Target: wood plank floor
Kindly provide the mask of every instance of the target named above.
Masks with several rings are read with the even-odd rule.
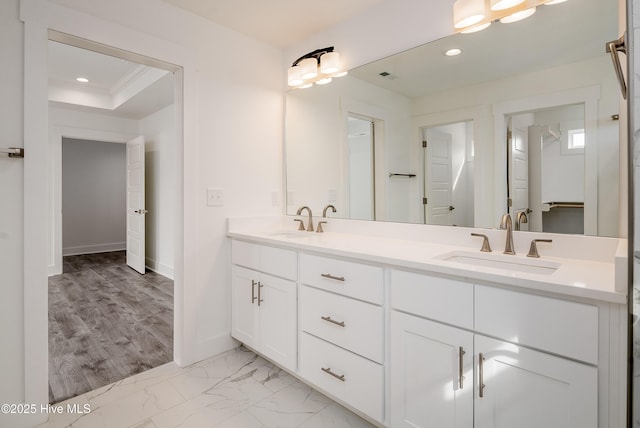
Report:
[[[63,275],[49,277],[49,397],[52,404],[114,382],[173,360],[173,281],[149,270],[144,276],[125,265],[125,251],[64,257]]]

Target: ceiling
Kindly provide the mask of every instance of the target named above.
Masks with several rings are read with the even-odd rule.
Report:
[[[162,0],[168,3],[186,10],[221,25],[283,49],[303,40],[316,33],[331,27],[385,0],[232,0]]]
[[[98,112],[103,114],[139,120],[173,103],[174,96],[173,73],[123,59],[49,40],[48,54],[49,58],[49,101],[52,106],[74,110]],[[85,77],[90,81],[82,84],[76,80],[77,77]]]
[[[507,77],[608,55],[605,51],[605,42],[619,38],[616,0],[574,0],[551,6],[539,6],[533,16],[520,22],[509,24],[493,23],[490,28],[473,34],[456,34],[371,63],[351,70],[348,75],[404,95],[413,98],[488,81],[495,81]],[[443,54],[450,48],[462,49],[460,56],[448,57]],[[381,77],[380,72],[387,72],[391,76]]]
[[[173,75],[169,72],[152,68],[133,62],[56,42],[49,41],[49,98],[51,106],[82,111],[92,111],[114,116],[136,119],[141,119],[173,103]],[[317,1],[305,0],[162,0],[167,3],[186,10],[219,24],[283,49],[315,33],[332,26],[384,0],[323,0],[320,8]],[[86,83],[77,83],[76,78],[81,76],[87,77],[90,81]]]
[[[515,24],[494,24],[487,30],[469,35],[457,34],[353,70],[349,74],[412,97],[447,89],[455,85],[471,84],[499,78],[503,75],[534,70],[542,64],[572,62],[602,54],[605,41],[617,38],[617,10],[610,7],[614,0],[574,0],[554,6],[541,6],[533,17]],[[89,110],[122,117],[141,119],[173,102],[173,73],[110,56],[51,41],[49,51],[49,83],[50,103],[60,107]],[[246,0],[162,0],[248,35],[284,47],[339,22],[383,0],[323,0],[322,7],[308,0],[272,0],[268,1]],[[444,59],[443,51],[451,47],[459,47],[464,51],[460,56]],[[83,85],[74,80],[82,74],[91,81]],[[515,52],[528,52],[524,59],[512,60]],[[535,37],[526,35],[545,27],[543,34]],[[379,73],[385,71],[394,78],[382,78]],[[414,92],[416,87],[421,88],[419,93]]]

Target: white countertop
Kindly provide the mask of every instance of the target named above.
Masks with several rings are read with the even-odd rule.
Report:
[[[625,248],[618,248],[616,254],[610,255],[605,254],[587,259],[550,256],[545,256],[544,244],[540,244],[541,261],[556,263],[560,266],[552,274],[537,274],[484,266],[476,266],[437,258],[451,252],[463,250],[467,254],[479,253],[481,240],[472,239],[474,246],[470,247],[464,242],[458,246],[454,235],[460,235],[460,228],[456,228],[449,241],[457,245],[446,244],[435,238],[431,242],[395,236],[375,236],[328,231],[324,233],[299,232],[290,224],[261,222],[237,221],[230,219],[228,233],[229,237],[304,251],[354,259],[374,263],[456,277],[469,282],[478,281],[506,285],[516,288],[520,287],[574,297],[578,297],[620,304],[627,303],[626,280],[621,274],[627,269],[620,265],[616,274],[616,261],[626,264]],[[503,256],[501,249],[495,248],[489,257],[503,258],[528,264],[526,252],[519,251],[516,244],[516,256]],[[563,235],[553,235],[554,242],[563,240]],[[626,247],[626,240],[619,240],[622,247]],[[492,231],[473,230],[480,233],[492,233]],[[619,284],[616,292],[616,281],[625,283]],[[469,231],[462,231],[465,237]],[[528,233],[529,242],[532,234]]]

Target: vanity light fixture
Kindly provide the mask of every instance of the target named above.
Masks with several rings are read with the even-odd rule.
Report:
[[[81,83],[88,83],[89,81],[90,80],[84,77],[77,77],[76,80],[77,81]]]
[[[490,9],[494,11],[502,10],[511,8],[516,6],[524,2],[526,0],[490,0]]]
[[[520,21],[529,17],[535,13],[537,7],[533,7],[531,8],[516,12],[512,14],[502,18],[500,20],[501,23],[512,23]]]
[[[288,85],[297,88],[308,88],[314,83],[318,85],[326,84],[331,82],[333,77],[340,77],[346,75],[346,71],[341,70],[340,63],[339,53],[334,51],[334,47],[326,47],[306,54],[296,60],[288,70],[287,74]]]
[[[485,0],[456,0],[453,6],[453,10],[454,28],[459,29],[471,26],[477,24],[485,18]]]
[[[476,32],[483,30],[487,28],[491,25],[491,22],[487,22],[485,23],[484,23],[473,26],[468,27],[461,31],[461,33],[466,34],[468,34]]]
[[[511,23],[522,20],[534,14],[537,6],[546,5],[553,5],[565,2],[566,0],[456,0],[453,9],[453,18],[454,29],[458,32],[466,34],[476,32],[486,28],[490,26],[492,22]]]

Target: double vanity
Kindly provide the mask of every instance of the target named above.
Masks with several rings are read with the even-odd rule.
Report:
[[[626,240],[553,234],[553,242],[538,246],[540,258],[527,257],[532,240],[550,237],[541,233],[513,232],[514,255],[504,255],[505,230],[483,230],[494,252],[481,252],[482,239],[471,235],[476,229],[329,219],[324,233],[298,231],[293,216],[277,218],[229,219],[228,231],[232,250],[232,336],[304,381],[373,422],[383,427],[615,427],[624,425],[626,398]]]

